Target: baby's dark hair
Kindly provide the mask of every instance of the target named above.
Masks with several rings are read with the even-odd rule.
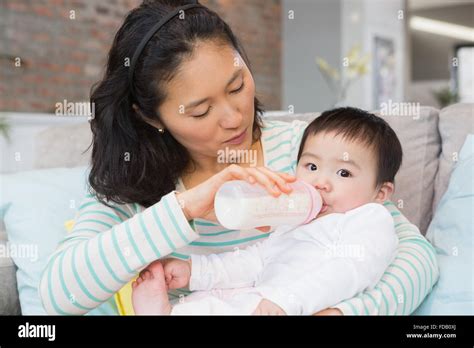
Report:
[[[401,166],[402,158],[402,148],[399,139],[393,130],[385,120],[371,113],[357,108],[349,107],[343,107],[325,111],[308,125],[303,134],[298,154],[298,161],[299,161],[307,138],[321,133],[334,132],[338,135],[342,135],[345,140],[359,142],[373,150],[376,157],[377,167],[376,186],[380,185],[386,182],[394,183],[395,176]]]

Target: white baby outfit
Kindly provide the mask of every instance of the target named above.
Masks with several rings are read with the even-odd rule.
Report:
[[[334,305],[376,285],[386,269],[395,257],[398,241],[390,213],[380,204],[370,203],[344,213],[335,213],[322,216],[305,225],[297,226],[280,226],[265,241],[237,251],[208,255],[192,255],[192,268],[189,288],[194,292],[174,306],[171,314],[251,314],[263,298],[270,300],[279,306],[289,315],[309,315]]]

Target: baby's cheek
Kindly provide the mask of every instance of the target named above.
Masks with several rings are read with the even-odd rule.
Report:
[[[362,190],[358,187],[351,187],[351,189],[346,190],[344,197],[339,197],[339,203],[341,211],[345,212],[356,208],[362,205],[366,204],[370,202],[370,198],[365,190]]]

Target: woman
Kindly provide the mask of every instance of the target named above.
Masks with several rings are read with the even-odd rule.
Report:
[[[260,105],[255,96],[255,86],[245,53],[229,27],[217,14],[202,6],[176,7],[192,3],[188,1],[162,0],[145,3],[130,12],[115,37],[109,56],[105,76],[92,92],[91,100],[95,105],[95,117],[91,122],[93,134],[92,167],[89,178],[91,193],[79,208],[74,229],[53,254],[43,275],[40,288],[43,305],[49,314],[83,314],[110,300],[117,291],[153,260],[170,256],[184,258],[191,253],[204,254],[242,248],[269,235],[258,230],[230,231],[216,224],[213,209],[214,195],[221,184],[229,180],[242,179],[265,186],[274,196],[289,192],[286,183],[293,181],[298,146],[306,123],[262,122]],[[391,203],[387,201],[400,241],[398,256],[377,286],[320,314],[408,314],[416,309],[437,280],[437,267],[432,247]],[[256,154],[254,163],[242,162],[243,154]],[[239,159],[239,165],[229,163]]]

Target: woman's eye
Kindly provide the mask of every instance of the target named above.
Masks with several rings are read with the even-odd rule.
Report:
[[[342,177],[350,177],[351,175],[352,174],[348,171],[344,169],[341,169],[337,171],[337,175],[341,176]]]
[[[205,113],[198,115],[197,115],[192,116],[196,118],[200,118],[204,117],[209,114],[209,113],[211,109],[211,107],[209,107],[207,111]]]
[[[235,94],[241,92],[244,87],[244,82],[242,82],[241,86],[238,88],[230,92],[231,94]]]
[[[307,169],[309,169],[311,171],[315,171],[317,170],[317,166],[313,163],[309,163],[306,165]]]

